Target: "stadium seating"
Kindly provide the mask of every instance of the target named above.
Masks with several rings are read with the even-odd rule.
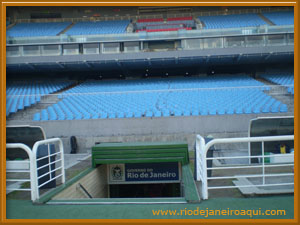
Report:
[[[167,18],[167,21],[189,21],[193,20],[193,17],[189,16],[191,17],[181,17]]]
[[[71,24],[71,22],[51,22],[47,23],[20,23],[15,25],[11,28],[7,30],[6,34],[10,37],[25,37],[46,36],[55,36],[65,29],[65,28]]]
[[[36,83],[31,83],[27,81],[20,81],[18,82],[8,82],[6,90],[6,116],[10,116],[9,115],[30,106],[40,102],[42,96],[44,96],[56,92],[69,86],[71,82],[50,82]]]
[[[130,22],[129,20],[120,20],[118,21],[108,21],[88,22],[79,22],[77,23],[69,29],[66,33],[68,35],[83,35],[104,34],[114,34],[125,33],[126,29]]]
[[[140,23],[155,22],[162,22],[165,20],[162,18],[154,18],[150,19],[138,19],[137,22]]]
[[[293,25],[294,23],[294,12],[292,11],[286,11],[282,12],[273,12],[263,13],[263,17],[264,16],[276,25]]]
[[[260,77],[262,77],[264,79],[274,83],[277,84],[281,85],[287,88],[288,93],[294,95],[294,75],[291,73],[273,72],[268,72],[270,73],[261,74]]]
[[[232,28],[247,27],[265,25],[267,23],[256,14],[236,14],[234,15],[228,15],[208,16],[202,16],[198,17],[200,21],[204,22],[205,26],[204,25],[204,29],[217,29]]]
[[[147,80],[101,81],[88,81],[83,83],[60,94],[61,101],[45,110],[33,116],[35,120],[62,120],[85,119],[101,119],[155,117],[184,116],[213,115],[236,114],[265,113],[287,112],[287,106],[264,93],[263,90],[269,89],[264,84],[253,79],[245,75],[238,75],[236,76],[219,76],[200,78],[149,79]]]
[[[152,32],[171,31],[175,31],[183,29],[187,30],[191,30],[195,26],[195,22],[192,17],[180,17],[176,18],[169,18],[165,21],[162,19],[151,19],[143,20],[139,20],[136,24],[136,32],[146,31],[147,32]]]

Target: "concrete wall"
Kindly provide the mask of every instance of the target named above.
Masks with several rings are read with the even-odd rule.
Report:
[[[30,121],[26,122],[13,120],[7,121],[7,125],[37,125],[42,127],[45,131],[47,138],[59,137],[63,140],[66,154],[70,152],[70,142],[69,140],[71,136],[76,136],[78,144],[79,152],[84,152],[89,151],[96,142],[117,142],[148,141],[187,141],[189,145],[189,150],[193,149],[196,133],[205,136],[212,134],[215,138],[232,137],[236,137],[247,136],[249,121],[254,118],[261,116],[278,116],[278,114],[245,114],[241,115],[228,115],[206,116],[172,117],[150,118],[107,119],[87,120],[52,121],[46,121],[42,122]],[[284,116],[289,114],[279,114]]]
[[[80,188],[78,188],[78,185],[81,184],[93,198],[107,198],[108,196],[107,174],[107,169],[106,165],[101,165],[99,167],[80,179],[69,187],[65,189],[52,198],[52,199],[56,200],[57,199],[83,199],[88,198]]]

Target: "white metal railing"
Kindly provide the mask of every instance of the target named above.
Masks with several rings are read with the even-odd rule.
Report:
[[[6,173],[20,173],[24,174],[25,173],[29,173],[30,175],[30,179],[6,179],[6,182],[24,182],[29,181],[30,183],[30,188],[9,187],[6,188],[6,190],[17,191],[31,191],[31,200],[34,200],[35,193],[34,184],[35,180],[34,175],[34,171],[33,154],[31,150],[27,145],[19,143],[13,143],[11,144],[6,144],[6,149],[18,148],[23,150],[27,153],[29,160],[27,161],[24,160],[15,162],[10,160],[6,160]],[[18,169],[16,169],[16,164],[19,164]]]
[[[35,171],[35,176],[36,178],[35,183],[36,195],[34,201],[38,199],[39,199],[40,193],[39,194],[39,189],[45,185],[61,177],[62,181],[62,183],[66,183],[65,182],[64,157],[63,144],[60,138],[53,138],[52,139],[48,139],[39,141],[35,143],[32,150],[33,152],[33,160],[35,163],[36,168]],[[49,145],[48,146],[48,153],[45,157],[37,158],[38,150],[38,146],[46,144],[50,144],[51,143],[58,143],[59,149],[59,151],[51,154]],[[48,164],[43,165],[38,167],[37,164],[38,161],[45,159],[46,158],[48,158]],[[38,175],[38,171],[43,168],[46,168],[44,167],[48,167],[48,172],[41,175]],[[39,184],[38,182],[40,178],[47,176],[48,174],[49,178],[48,180]],[[57,167],[52,168],[52,164],[57,164],[55,163],[60,163],[60,166],[56,168]],[[56,156],[60,155],[59,159],[52,161],[51,158]]]
[[[282,183],[266,184],[265,179],[267,177],[278,176],[294,176],[294,173],[279,173],[265,174],[265,168],[276,167],[290,167],[294,165],[294,160],[292,160],[292,163],[274,164],[266,165],[263,158],[282,157],[287,157],[288,154],[264,155],[264,143],[272,141],[281,141],[294,140],[294,135],[277,136],[259,137],[228,138],[218,139],[214,139],[209,142],[205,144],[205,139],[199,135],[197,135],[196,140],[196,180],[201,181],[202,185],[202,191],[201,195],[203,199],[208,199],[208,189],[224,189],[228,188],[251,187],[278,186],[291,185],[295,184],[293,182],[289,183]],[[249,156],[215,157],[207,157],[207,152],[213,145],[218,144],[245,143],[249,143],[252,142],[262,142],[261,155]],[[214,186],[208,187],[208,180],[229,179],[242,178],[261,177],[262,179],[262,184],[245,185],[219,186]],[[251,174],[231,176],[213,177],[207,177],[207,170],[216,170],[220,169],[224,170],[229,169],[242,169],[245,168],[262,168],[262,174]],[[234,158],[247,159],[255,158],[258,159],[262,159],[260,164],[248,165],[250,164],[242,165],[236,165],[220,167],[215,167],[207,168],[207,160],[230,159],[236,159]]]
[[[62,183],[65,183],[64,151],[62,140],[58,138],[48,139],[39,141],[34,144],[32,151],[27,145],[19,143],[6,144],[6,148],[16,148],[23,149],[28,155],[29,159],[27,162],[29,165],[29,169],[24,168],[18,169],[13,169],[18,162],[10,161],[6,161],[6,173],[19,173],[30,172],[30,179],[6,179],[7,182],[23,182],[30,181],[30,188],[7,188],[7,190],[26,191],[31,191],[31,200],[35,201],[39,199],[40,195],[39,189],[45,185],[59,178],[61,178]],[[48,145],[48,155],[38,158],[37,159],[37,154],[40,152],[38,147],[42,145]],[[53,153],[50,152],[50,148],[49,144],[53,144],[58,143],[59,150]],[[49,167],[48,168],[47,172],[42,174],[43,175],[38,175],[38,170]],[[38,166],[38,162],[44,159],[48,159],[47,163],[42,165]],[[39,184],[39,179],[49,175],[49,178]],[[50,160],[54,157],[56,158],[57,155],[59,158],[54,160]],[[51,166],[53,165],[60,164],[59,167]],[[19,162],[24,165],[24,160]]]

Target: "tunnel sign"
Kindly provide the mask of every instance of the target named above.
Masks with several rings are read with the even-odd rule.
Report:
[[[177,162],[169,162],[167,163],[141,163],[119,164],[113,164],[109,165],[109,173],[110,182],[140,182],[163,181],[179,181],[179,167]]]

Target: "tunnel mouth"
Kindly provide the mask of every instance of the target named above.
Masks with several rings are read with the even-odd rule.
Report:
[[[92,168],[88,169],[56,189],[51,195],[42,199],[41,202],[53,204],[91,204],[152,203],[185,203],[191,201],[195,202],[200,201],[199,195],[190,166],[187,143],[181,142],[158,142],[156,143],[106,143],[98,144],[92,148]]]
[[[191,190],[197,193],[196,186],[190,185],[195,183],[192,177],[183,175],[185,179],[173,182],[156,182],[120,184],[109,184],[107,178],[108,174],[107,171],[108,165],[102,165],[95,168],[89,168],[84,171],[64,184],[55,188],[55,189],[41,197],[37,203],[38,204],[56,204],[69,205],[76,204],[74,205],[89,204],[156,204],[160,203],[164,204],[177,204],[189,202],[189,197]],[[189,171],[191,176],[190,166],[182,171]],[[197,201],[201,201],[198,197]]]
[[[180,191],[181,190],[180,183],[150,183],[148,184],[116,184],[110,185],[110,198],[163,198],[182,197]]]

